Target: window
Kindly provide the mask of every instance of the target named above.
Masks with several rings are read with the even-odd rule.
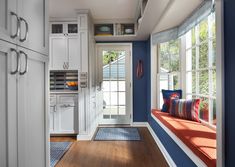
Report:
[[[171,90],[180,88],[180,52],[179,50],[180,40],[173,40],[165,43],[161,43],[159,46],[159,66],[158,73],[159,87],[158,85],[159,91],[159,106],[158,106],[160,109],[163,103],[163,102],[161,90],[164,89],[171,89]]]
[[[215,14],[213,13],[200,23],[192,29],[186,34],[186,92],[187,98],[201,98],[200,110],[199,114],[201,119],[211,125],[216,125],[216,60],[215,49],[216,45],[215,28]]]

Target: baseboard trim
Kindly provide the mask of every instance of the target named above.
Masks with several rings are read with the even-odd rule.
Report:
[[[97,130],[97,127],[96,127],[94,128],[93,128],[91,132],[88,134],[83,134],[77,135],[77,140],[86,141],[90,141],[94,138],[93,137]]]
[[[148,126],[148,122],[132,122],[131,125],[133,127],[147,127]]]
[[[155,133],[149,124],[150,123],[147,123],[147,127],[150,133],[158,146],[163,155],[167,162],[170,167],[177,167],[177,166],[167,151],[163,145],[160,140]]]

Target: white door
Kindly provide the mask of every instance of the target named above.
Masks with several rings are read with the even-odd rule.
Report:
[[[77,41],[79,41],[77,36],[71,36],[67,37],[67,44],[68,52],[67,50],[68,54],[68,62],[69,60],[68,69],[71,70],[78,70],[80,63],[79,52],[78,48],[79,42]]]
[[[108,45],[102,44],[97,45],[99,61],[102,62],[99,67],[100,71],[99,77],[102,83],[103,101],[103,111],[101,120],[100,124],[130,124],[131,116],[131,57],[131,49],[130,45],[110,44]]]
[[[67,66],[68,61],[67,48],[67,41],[66,37],[62,36],[57,36],[55,37],[50,37],[50,66],[51,70],[62,70],[66,69],[65,66]]]
[[[46,127],[47,123],[47,119],[46,94],[46,69],[45,56],[42,56],[34,52],[23,50],[28,56],[28,69],[26,73],[19,76],[18,87],[18,124],[18,155],[19,167],[38,167],[47,166],[46,161],[48,157],[46,147],[47,149],[47,131]],[[26,60],[24,55],[22,53],[21,58],[21,66],[20,71],[24,72],[26,66]]]
[[[47,23],[48,19],[46,5],[47,0],[18,0],[18,14],[20,18],[20,40],[19,44],[25,47],[38,52],[43,53],[47,55],[47,48],[48,42],[47,44],[48,34],[48,27],[46,23]]]
[[[17,31],[18,33],[17,24],[17,0],[1,0],[0,3],[0,39],[3,39],[10,42],[15,43],[16,43],[17,39]]]
[[[1,136],[0,143],[0,166],[17,166],[17,128],[16,130],[17,124],[17,114],[16,116],[17,110],[17,79],[18,77],[16,73],[12,74],[10,72],[15,72],[17,68],[17,47],[11,44],[0,40],[0,132]]]

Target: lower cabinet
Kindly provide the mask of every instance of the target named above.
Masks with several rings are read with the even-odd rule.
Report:
[[[51,134],[76,134],[78,130],[78,123],[77,125],[78,119],[78,96],[76,95],[54,95],[50,97],[50,130]]]

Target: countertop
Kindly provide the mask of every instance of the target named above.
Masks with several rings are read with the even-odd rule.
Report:
[[[77,90],[50,90],[50,94],[77,94],[80,92]]]

